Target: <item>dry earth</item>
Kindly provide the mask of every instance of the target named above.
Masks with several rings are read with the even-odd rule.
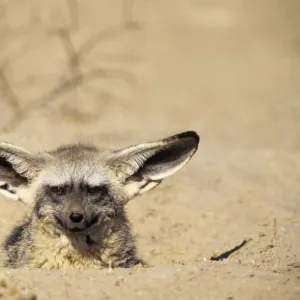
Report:
[[[283,299],[300,299],[300,36],[299,1],[193,0],[152,0],[68,1],[56,0],[34,1],[1,0],[0,9],[0,139],[20,144],[34,150],[46,149],[74,141],[92,141],[101,146],[118,147],[160,138],[192,128],[201,134],[201,144],[199,150],[189,165],[154,191],[131,202],[127,208],[137,235],[140,254],[154,267],[147,269],[115,270],[111,273],[106,270],[62,270],[54,271],[1,269],[0,273],[19,286],[35,292],[39,299]],[[27,210],[21,204],[0,198],[0,241]],[[222,263],[210,261],[210,257],[230,249],[241,243],[245,239],[252,240]],[[0,299],[27,299],[8,292],[1,297],[4,284],[0,285]]]

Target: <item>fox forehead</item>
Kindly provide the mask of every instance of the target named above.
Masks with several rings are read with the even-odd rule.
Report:
[[[46,168],[41,171],[40,178],[43,183],[49,185],[62,185],[72,183],[74,184],[83,182],[93,186],[108,183],[110,178],[114,175],[114,173],[109,166],[108,159],[109,161],[109,151],[105,150],[101,150],[93,146],[80,144],[75,144],[61,147],[54,151],[48,152],[51,156],[51,157]]]

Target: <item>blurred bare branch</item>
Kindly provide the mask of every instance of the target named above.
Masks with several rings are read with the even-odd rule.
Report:
[[[19,39],[20,33],[24,34],[21,47],[13,51],[7,48],[7,53],[0,53],[5,56],[0,59],[8,65],[34,50],[44,46],[43,42],[50,38],[57,37],[61,43],[67,58],[67,64],[62,66],[60,72],[51,74],[29,74],[24,80],[11,82],[6,75],[4,67],[0,68],[0,87],[4,100],[13,112],[13,117],[3,126],[2,131],[9,132],[17,128],[22,121],[30,116],[30,114],[40,108],[44,108],[72,92],[72,98],[77,97],[79,88],[84,93],[101,100],[103,105],[108,105],[108,101],[115,101],[117,98],[111,92],[102,90],[95,86],[91,86],[90,83],[105,79],[115,79],[120,80],[129,85],[136,83],[136,77],[128,71],[122,69],[114,68],[93,67],[86,65],[86,62],[91,61],[88,56],[91,51],[106,41],[117,38],[124,34],[128,29],[132,29],[134,0],[124,0],[123,5],[123,18],[120,25],[109,28],[102,29],[89,37],[80,45],[76,47],[73,41],[74,32],[79,29],[79,15],[78,4],[76,0],[67,0],[68,12],[71,20],[69,26],[62,27],[57,29],[49,28],[42,32],[41,38],[31,39],[30,24],[25,24],[24,28],[13,28],[5,22],[7,6],[4,5],[0,6],[0,33],[10,38],[10,43],[13,43],[13,39]],[[19,96],[14,87],[28,85],[46,80],[50,82],[51,78],[59,83],[35,99],[26,99],[27,105],[23,105],[24,100]],[[69,112],[76,119],[84,120],[88,119],[83,116],[84,112],[79,112],[70,107],[71,103],[68,106],[64,105],[62,109]],[[132,56],[124,55],[130,63]],[[10,47],[7,43],[5,47]],[[114,58],[114,54],[110,57]]]
[[[124,0],[123,17],[123,25],[128,29],[138,29],[139,27],[139,26],[138,22],[134,20],[133,11],[135,0]]]
[[[79,15],[78,4],[76,0],[66,0],[69,8],[69,13],[71,17],[70,18],[70,25],[69,30],[73,32],[79,29]]]
[[[43,27],[41,23],[42,22],[39,10],[33,7],[31,13],[31,17],[29,21],[21,26],[14,27],[10,25],[7,18],[8,12],[8,5],[13,3],[13,1],[2,1],[2,3],[0,5],[0,26],[5,26],[7,31],[13,35],[22,35],[27,34],[31,32],[34,27],[36,31],[37,30],[41,30]],[[67,30],[71,32],[75,32],[79,27],[79,16],[78,5],[77,0],[65,0],[66,4],[68,8],[68,18],[65,18],[70,20],[69,26],[66,26],[59,28]],[[44,28],[44,30],[49,31],[57,30],[57,27],[53,28]]]
[[[68,67],[73,74],[74,76],[79,75],[80,75],[80,66],[79,57],[73,44],[71,39],[71,35],[69,31],[65,30],[60,30],[59,32],[58,30],[58,35],[67,54],[68,58]]]
[[[118,27],[111,28],[107,28],[98,32],[90,37],[79,47],[78,52],[82,56],[86,55],[91,51],[101,42],[103,42],[109,39],[114,38],[121,35],[121,34],[125,32],[125,28],[122,26],[116,26]]]
[[[15,114],[12,118],[6,125],[3,129],[4,132],[9,132],[15,129],[24,118],[28,116],[32,111],[38,108],[43,108],[50,104],[59,99],[59,97],[77,87],[77,88],[84,82],[101,78],[108,78],[106,77],[114,78],[118,77],[128,83],[135,83],[135,77],[128,74],[128,73],[121,70],[112,70],[98,69],[94,69],[82,74],[77,75],[70,80],[66,80],[44,95],[36,100],[33,101],[28,105],[23,108],[18,108]],[[86,85],[86,89],[88,88]],[[6,93],[6,97],[8,96]]]
[[[17,109],[18,110],[20,106],[20,102],[21,100],[16,93],[15,93],[10,85],[10,84],[5,75],[4,70],[2,67],[0,70],[0,87],[6,97],[3,97],[4,101],[6,101],[9,106],[13,109]]]

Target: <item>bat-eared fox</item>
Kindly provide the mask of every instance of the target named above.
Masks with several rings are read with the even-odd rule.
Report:
[[[0,142],[0,186],[2,193],[20,199],[30,207],[30,212],[21,225],[15,227],[9,235],[3,245],[3,266],[14,268],[22,267],[51,269],[58,268],[78,268],[130,267],[145,263],[137,256],[135,243],[130,224],[127,218],[124,207],[129,200],[154,188],[165,178],[173,174],[184,166],[196,152],[199,144],[199,137],[194,131],[188,131],[158,141],[140,144],[119,150],[104,150],[91,145],[77,144],[63,146],[51,151],[34,153],[21,147],[4,142]]]

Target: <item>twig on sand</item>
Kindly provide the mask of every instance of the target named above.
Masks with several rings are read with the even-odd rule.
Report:
[[[234,248],[224,252],[221,254],[220,255],[211,257],[210,260],[215,261],[221,261],[228,258],[231,254],[237,251],[249,242],[251,239],[247,240],[245,240],[239,245],[235,247]]]

